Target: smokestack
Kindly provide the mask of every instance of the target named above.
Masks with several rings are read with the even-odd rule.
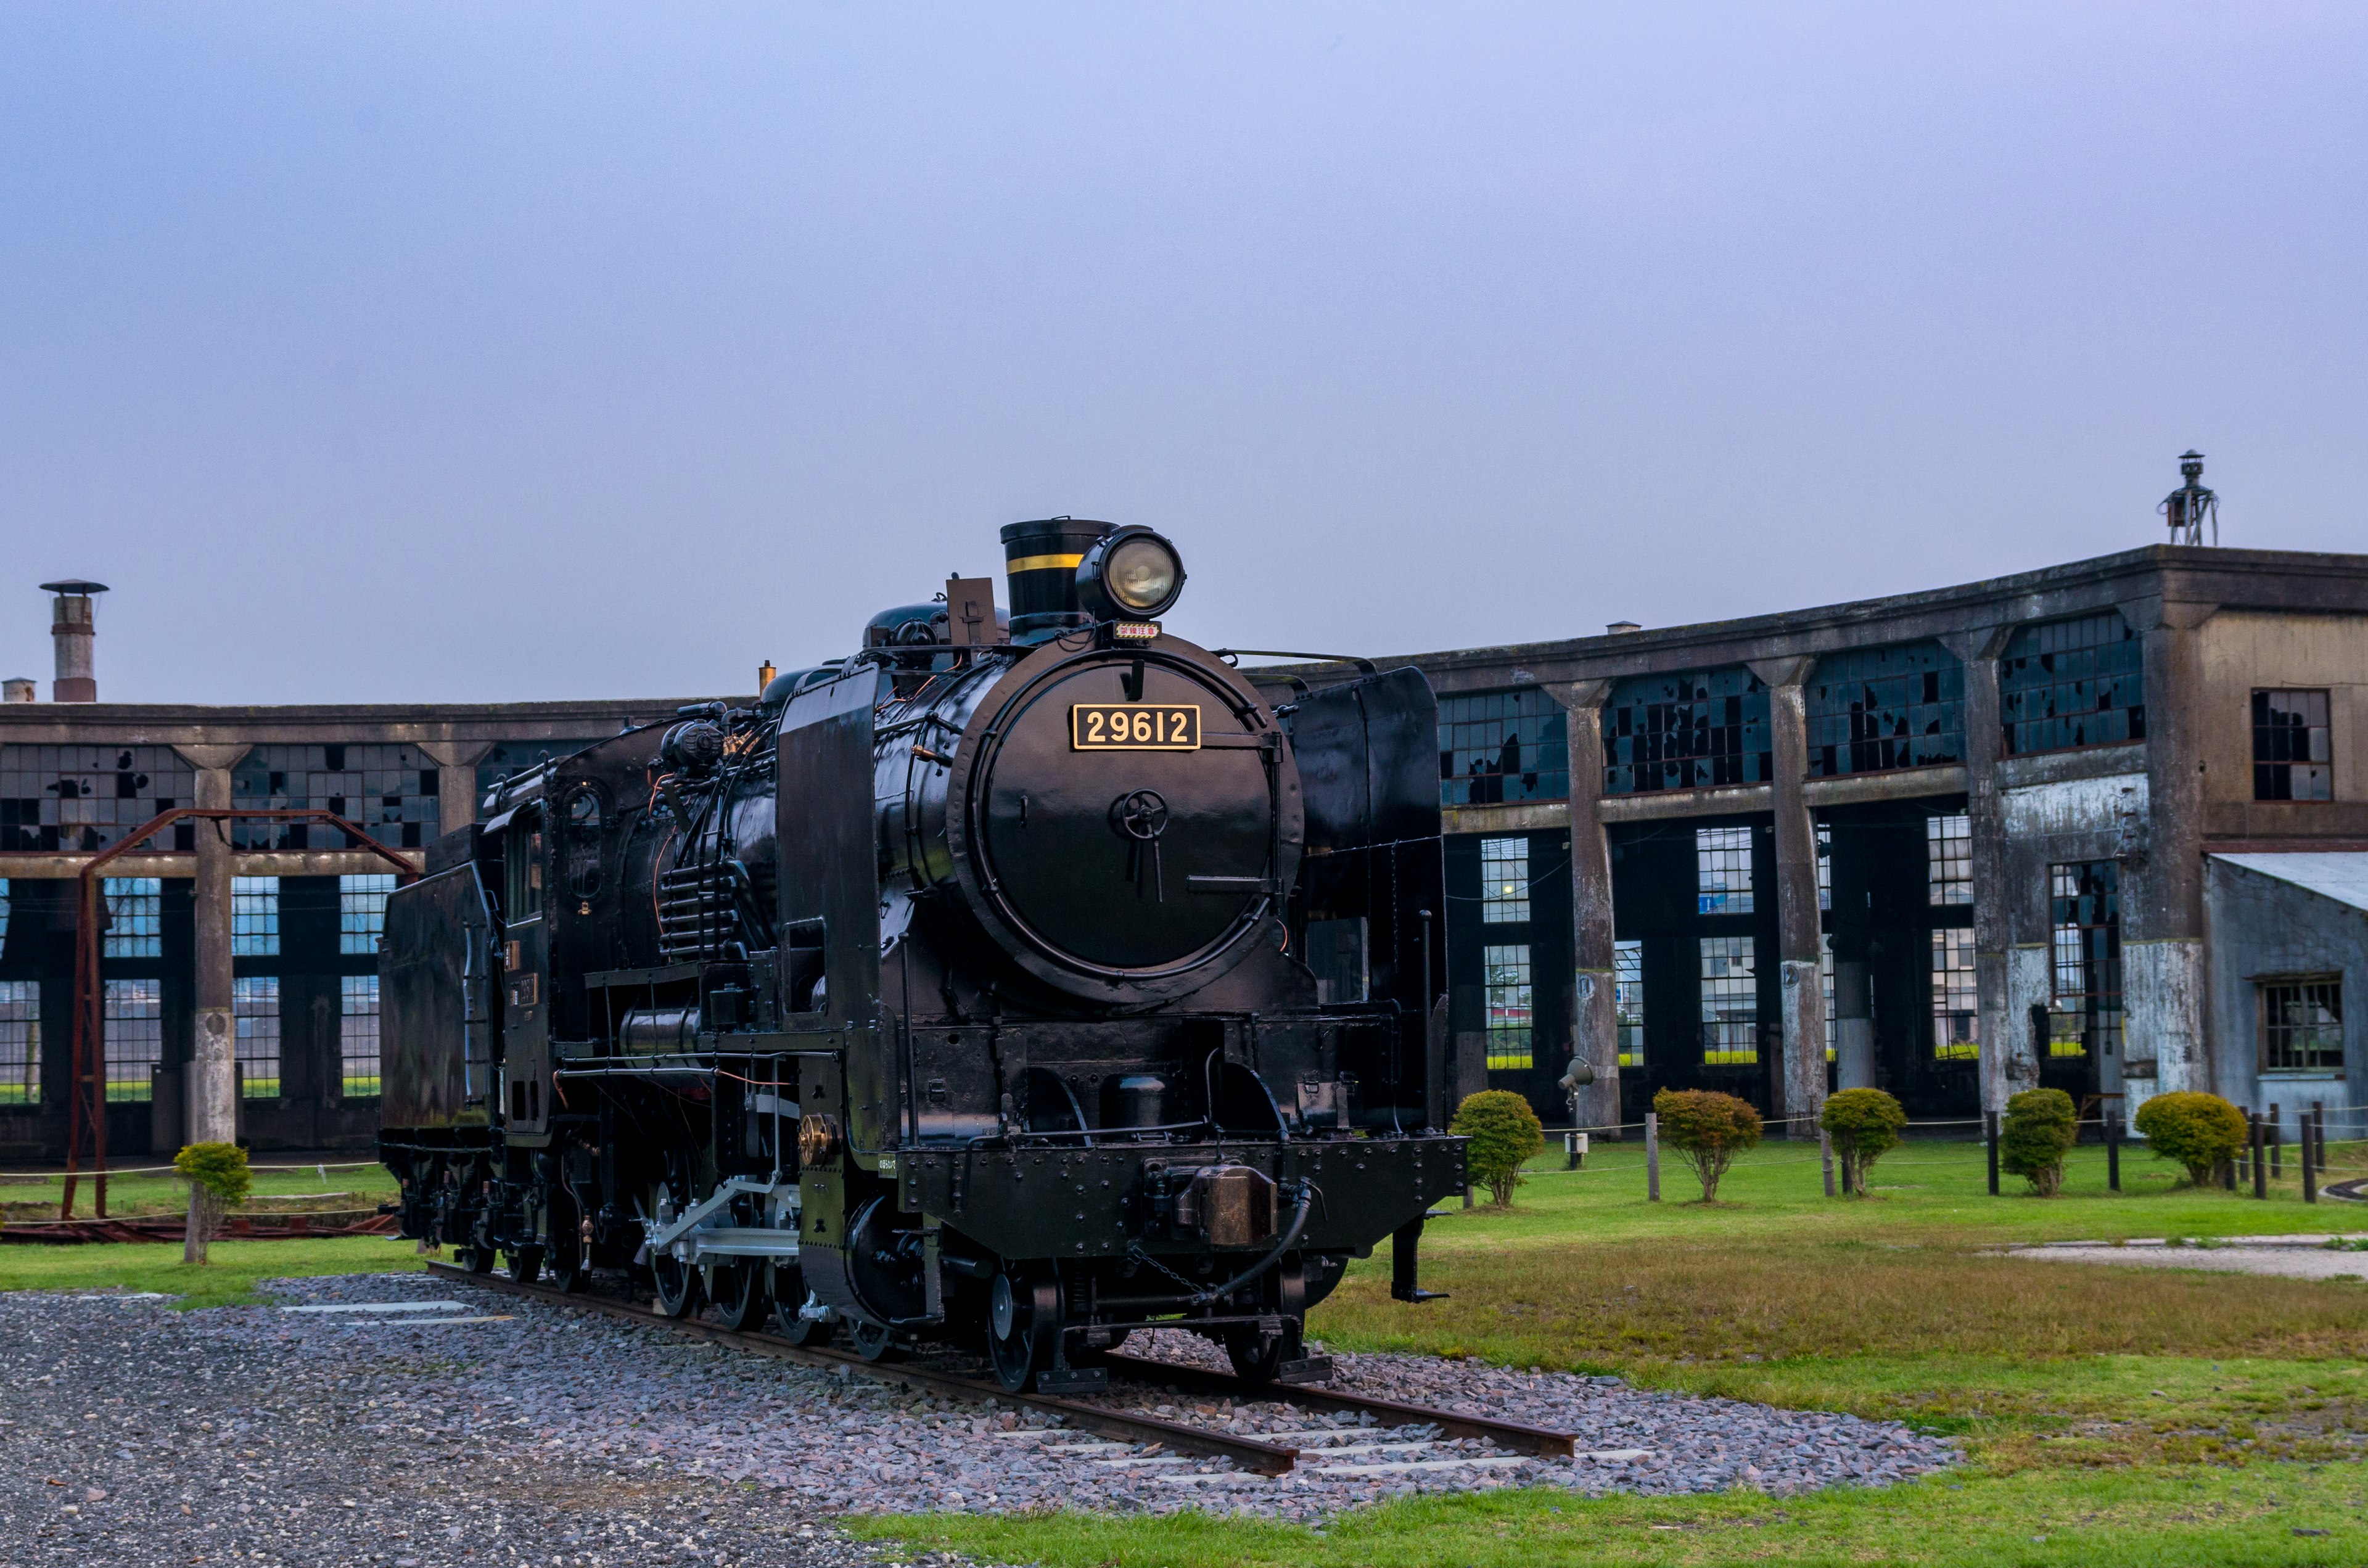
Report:
[[[63,580],[41,585],[42,590],[54,594],[52,631],[55,657],[52,699],[57,702],[97,702],[93,641],[95,632],[93,596],[108,591],[107,585],[81,580]]]

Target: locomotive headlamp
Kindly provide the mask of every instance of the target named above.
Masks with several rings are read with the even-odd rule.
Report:
[[[1121,528],[1096,543],[1081,559],[1076,575],[1080,602],[1099,619],[1151,619],[1165,613],[1177,600],[1186,575],[1175,548],[1168,540],[1146,528]]]

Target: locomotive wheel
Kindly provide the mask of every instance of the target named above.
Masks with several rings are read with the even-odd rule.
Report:
[[[1253,1325],[1231,1325],[1224,1330],[1224,1346],[1237,1376],[1247,1381],[1260,1384],[1272,1381],[1294,1337],[1290,1332],[1262,1333]]]
[[[552,1282],[557,1289],[568,1293],[581,1293],[588,1288],[591,1277],[590,1262],[586,1247],[572,1238],[556,1239],[546,1261]]]
[[[802,1318],[799,1312],[808,1295],[801,1272],[794,1264],[774,1265],[770,1294],[773,1301],[776,1332],[791,1344],[803,1346],[825,1337],[828,1325]]]
[[[990,1288],[987,1337],[990,1358],[999,1381],[1008,1392],[1020,1394],[1031,1387],[1039,1371],[1051,1365],[1058,1327],[1058,1288],[1052,1278],[1031,1279],[1007,1272],[996,1276]]]
[[[472,1244],[456,1248],[455,1261],[469,1273],[481,1275],[492,1273],[495,1261],[495,1253],[492,1247]]]
[[[545,1250],[540,1244],[528,1244],[507,1249],[505,1256],[506,1272],[508,1278],[519,1284],[534,1284],[541,1276]]]
[[[887,1357],[893,1346],[893,1332],[888,1325],[865,1319],[857,1319],[849,1324],[850,1340],[856,1352],[867,1361],[880,1361]]]
[[[696,1311],[700,1294],[699,1275],[695,1269],[674,1257],[662,1256],[651,1260],[656,1308],[665,1316],[680,1320]]]
[[[766,1268],[753,1262],[716,1266],[705,1286],[724,1326],[735,1332],[754,1330],[763,1324],[770,1304]]]

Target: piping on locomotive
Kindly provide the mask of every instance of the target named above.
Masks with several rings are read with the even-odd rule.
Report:
[[[1185,576],[1174,546],[1151,529],[1061,518],[1005,528],[1009,617],[996,609],[990,578],[951,578],[940,602],[883,612],[851,658],[773,679],[752,710],[701,704],[502,782],[483,822],[437,843],[425,878],[391,897],[381,960],[385,1063],[381,1158],[400,1181],[402,1234],[451,1244],[463,1266],[582,1289],[596,1269],[633,1270],[672,1315],[712,1306],[734,1328],[763,1324],[801,1343],[840,1332],[866,1357],[931,1339],[983,1349],[1008,1388],[1102,1387],[1101,1356],[1144,1325],[1183,1326],[1220,1342],[1245,1377],[1307,1381],[1328,1369],[1303,1346],[1304,1315],[1384,1238],[1393,1238],[1394,1295],[1416,1301],[1415,1250],[1428,1206],[1464,1186],[1464,1142],[1448,1134],[1445,954],[1434,696],[1417,670],[1373,670],[1272,707],[1228,662],[1164,629]]]

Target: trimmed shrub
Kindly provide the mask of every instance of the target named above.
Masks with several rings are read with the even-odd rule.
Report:
[[[2036,1196],[2054,1197],[2060,1191],[2064,1159],[2075,1143],[2077,1132],[2077,1109],[2071,1097],[2060,1089],[2040,1088],[2020,1092],[2009,1098],[1999,1133],[2000,1165],[2007,1172],[2023,1176]]]
[[[1897,1145],[1907,1119],[1902,1105],[1887,1092],[1872,1088],[1843,1089],[1827,1097],[1819,1124],[1829,1136],[1841,1167],[1843,1191],[1865,1195],[1867,1174],[1880,1155]]]
[[[1736,1153],[1759,1144],[1763,1128],[1761,1117],[1748,1101],[1718,1091],[1662,1089],[1655,1095],[1653,1108],[1659,1120],[1659,1139],[1677,1150],[1693,1166],[1702,1186],[1704,1202],[1715,1201],[1718,1186]]]
[[[205,1142],[183,1146],[173,1162],[176,1174],[189,1185],[190,1201],[185,1234],[185,1263],[206,1263],[208,1248],[226,1210],[245,1199],[253,1186],[246,1151],[231,1142]]]
[[[1466,1157],[1471,1180],[1488,1188],[1494,1205],[1509,1206],[1523,1165],[1543,1148],[1543,1125],[1525,1097],[1510,1091],[1488,1090],[1471,1095],[1460,1104],[1449,1131],[1471,1139]]]
[[[2210,1184],[2221,1163],[2231,1158],[2248,1143],[2248,1127],[2244,1112],[2225,1098],[2204,1092],[2175,1092],[2155,1096],[2143,1104],[2133,1119],[2134,1129],[2146,1138],[2154,1153],[2184,1165],[2192,1185],[2200,1187]]]

